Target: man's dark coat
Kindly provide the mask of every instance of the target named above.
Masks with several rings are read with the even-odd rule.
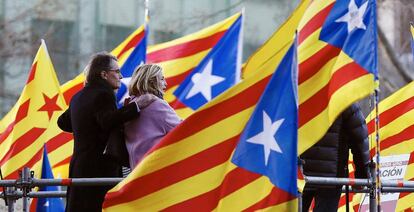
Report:
[[[116,177],[122,177],[120,166],[112,160],[103,155],[103,152],[111,130],[120,129],[124,123],[132,119],[136,118],[139,114],[137,107],[134,103],[126,106],[118,110],[116,107],[116,101],[114,93],[111,87],[103,80],[99,80],[88,84],[72,98],[68,109],[58,118],[58,126],[63,130],[69,132],[73,132],[74,138],[74,150],[69,169],[69,178],[76,178]],[[113,186],[90,186],[88,187],[68,187],[66,211],[101,211],[102,204],[105,194]]]

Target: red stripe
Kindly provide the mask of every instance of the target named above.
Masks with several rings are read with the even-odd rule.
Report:
[[[166,78],[166,81],[169,87],[171,87],[181,84],[189,74],[193,71],[194,67],[178,75],[171,77]]]
[[[13,130],[15,125],[15,122],[12,122],[5,130],[5,131],[0,134],[0,144],[1,144],[6,140]]]
[[[157,149],[178,142],[182,139],[194,134],[224,119],[240,112],[250,107],[255,105],[260,97],[266,86],[271,76],[271,75],[257,82],[253,85],[247,88],[238,94],[211,107],[198,112],[189,117],[180,124],[180,127],[176,128],[171,132],[166,135],[159,144]],[[195,126],[194,123],[198,123]]]
[[[64,132],[59,133],[59,134],[52,138],[46,143],[47,147],[48,153],[52,152],[58,148],[69,142],[73,140],[73,135],[70,133]]]
[[[333,46],[331,45],[327,45],[324,47],[316,53],[306,60],[300,64],[299,65],[299,70],[298,83],[300,84],[304,82],[313,76],[320,71],[321,68],[328,63],[331,59],[336,57],[337,56],[338,56],[341,51],[341,49]]]
[[[381,151],[385,150],[389,148],[402,143],[409,140],[414,138],[414,125],[411,125],[400,132],[381,141],[380,142],[380,147]],[[375,154],[375,148],[373,148],[370,150],[370,154],[373,155]]]
[[[117,192],[107,193],[105,200],[104,207],[109,207],[118,204],[135,200],[166,187],[184,180],[228,161],[240,136],[236,136],[205,150],[199,153],[193,155],[181,161],[168,166],[152,173],[135,179],[123,187]],[[141,189],[134,189],[139,188]]]
[[[285,191],[276,187],[274,187],[270,193],[270,194],[255,204],[248,208],[243,211],[256,211],[280,204],[291,200],[295,199],[296,197]],[[289,203],[293,206],[294,203]],[[291,211],[294,208],[290,208]]]
[[[15,141],[12,145],[8,151],[0,161],[0,166],[3,166],[5,162],[11,158],[19,153],[31,144],[38,138],[41,136],[46,129],[42,128],[32,128]]]
[[[145,35],[145,30],[143,30],[132,38],[124,47],[120,52],[118,55],[116,55],[117,58],[121,58],[122,57],[124,53],[133,48],[134,48],[141,42]]]
[[[169,104],[172,108],[176,110],[178,109],[182,109],[188,107],[178,99],[176,98],[171,102],[169,102]]]
[[[334,4],[334,2],[332,3],[323,9],[310,19],[302,29],[299,33],[299,36],[298,41],[300,45],[307,37],[318,29],[324,24],[325,20],[328,15]]]
[[[406,212],[412,212],[414,211],[410,208],[407,208],[403,211]]]
[[[80,82],[80,83],[75,85],[71,87],[63,93],[64,98],[67,105],[69,105],[71,98],[84,87],[84,82]]]
[[[161,49],[147,54],[147,61],[150,63],[157,63],[161,62],[185,57],[190,56],[205,50],[212,48],[221,38],[225,33],[228,29],[221,31],[207,37],[198,39],[190,40],[190,41],[173,46]]]
[[[30,99],[29,99],[24,102],[24,103],[20,105],[18,111],[17,111],[15,120],[16,124],[20,122],[20,121],[26,117],[27,117],[30,104]]]
[[[385,126],[399,117],[410,111],[414,108],[414,96],[410,98],[396,105],[395,105],[387,110],[382,112],[379,116],[380,122],[380,126],[381,128]],[[367,125],[369,134],[371,134],[375,129],[375,119],[374,117]]]
[[[33,168],[34,164],[42,159],[43,149],[44,148],[40,148],[40,150],[34,154],[34,155],[28,162],[21,166],[16,168],[13,172],[5,177],[5,179],[17,179],[19,177],[18,172],[18,170],[22,170],[25,167]]]
[[[357,63],[352,62],[342,67],[335,72],[331,78],[329,83],[320,90],[314,95],[303,103],[299,105],[299,128],[305,124],[319,114],[328,106],[331,96],[340,88],[346,84],[362,76],[367,74],[368,72],[361,67]]]
[[[26,84],[28,84],[33,80],[34,80],[37,68],[37,61],[32,65],[31,70],[29,74],[29,76],[27,80]]]
[[[227,174],[222,182],[219,186],[212,190],[190,199],[179,203],[163,210],[164,211],[189,211],[196,208],[203,211],[211,211],[216,208],[220,200],[230,194],[234,192],[253,181],[261,177],[261,175],[251,172],[245,170],[241,168],[236,168]]]
[[[397,187],[403,187],[404,185],[403,181],[401,180],[397,180]]]
[[[52,166],[54,167],[51,168],[55,168],[60,166],[69,164],[71,160],[72,156],[73,155],[70,156],[63,160],[59,162]]]

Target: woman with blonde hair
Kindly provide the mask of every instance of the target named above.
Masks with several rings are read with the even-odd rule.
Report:
[[[142,159],[145,154],[154,146],[170,131],[181,122],[181,120],[167,102],[162,99],[167,85],[160,66],[155,64],[144,64],[135,69],[129,85],[129,90],[130,100],[133,100],[144,94],[153,94],[158,98],[148,106],[141,110],[139,117],[125,124],[125,137],[127,149],[129,154],[130,166],[132,170]]]

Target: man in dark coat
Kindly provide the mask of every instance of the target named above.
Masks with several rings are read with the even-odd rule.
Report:
[[[125,122],[137,118],[139,114],[139,107],[143,108],[151,102],[151,99],[141,100],[131,103],[120,109],[116,109],[116,102],[114,90],[120,88],[120,79],[122,79],[116,57],[105,52],[93,56],[89,64],[89,68],[86,79],[86,84],[83,89],[73,96],[68,109],[58,118],[58,126],[63,130],[69,132],[73,132],[74,138],[74,149],[69,168],[69,178],[76,178],[118,177],[121,177],[121,166],[112,160],[103,155],[104,150],[111,130],[120,129]],[[105,194],[113,186],[91,186],[87,187],[69,187],[67,193],[67,200],[66,211],[101,211]]]
[[[348,164],[349,149],[351,149],[355,166],[355,178],[367,178],[368,173],[369,155],[369,151],[368,134],[365,120],[360,108],[357,104],[353,104],[342,113],[335,121],[321,140],[301,155],[301,157],[304,161],[303,171],[305,176],[334,177],[347,177],[346,168]],[[305,185],[302,197],[302,210],[307,212],[313,199],[315,199],[315,206],[313,211],[337,211],[339,201],[341,193],[341,186],[327,186]]]

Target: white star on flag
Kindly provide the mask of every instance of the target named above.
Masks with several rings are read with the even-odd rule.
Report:
[[[212,74],[212,70],[213,62],[214,61],[210,60],[209,61],[203,70],[199,73],[194,74],[191,79],[193,83],[193,86],[185,98],[188,99],[200,92],[209,102],[212,98],[211,92],[213,86],[225,80],[225,78],[217,76]]]
[[[43,206],[44,207],[49,207],[49,201],[46,201]]]
[[[338,22],[343,22],[347,23],[347,27],[348,33],[349,33],[356,28],[363,29],[365,30],[366,28],[365,24],[363,22],[363,16],[365,13],[367,8],[368,2],[368,1],[364,3],[361,7],[358,8],[355,2],[355,0],[351,0],[348,7],[348,12],[344,15],[335,21],[335,22],[340,23]]]
[[[267,166],[268,161],[270,153],[270,150],[277,151],[275,152],[283,153],[274,136],[283,122],[284,120],[285,119],[280,119],[275,122],[272,123],[271,119],[265,111],[263,111],[263,131],[256,135],[248,139],[247,138],[247,142],[257,144],[263,145],[264,151],[264,155],[265,165]]]

